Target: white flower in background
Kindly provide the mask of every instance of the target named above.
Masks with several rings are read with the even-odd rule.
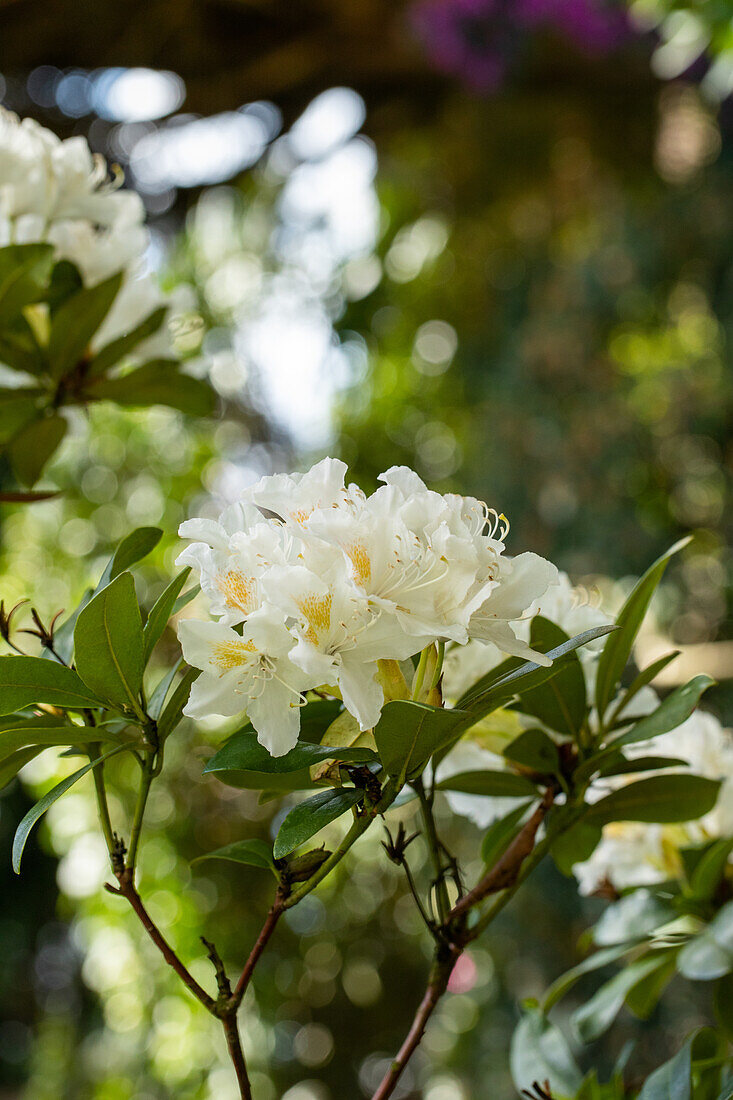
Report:
[[[473,615],[489,606],[497,609],[485,615],[502,630],[513,653],[520,646],[508,623],[522,615],[556,574],[553,566],[532,554],[507,559],[502,538],[496,539],[496,522],[486,531],[492,513],[475,499],[431,492],[411,470],[394,468],[381,477],[386,483],[368,498],[357,486],[345,486],[346,465],[327,458],[303,474],[266,476],[216,521],[193,519],[181,525],[181,536],[195,540],[177,560],[196,568],[217,624],[200,624],[233,634],[242,650],[241,638],[231,629],[245,623],[244,637],[260,652],[258,639],[248,633],[249,623],[271,619],[286,650],[266,651],[268,660],[287,658],[301,676],[258,673],[257,692],[233,670],[218,671],[215,659],[207,656],[207,678],[195,690],[195,711],[230,715],[247,711],[262,740],[275,753],[285,752],[298,736],[297,706],[273,685],[283,682],[299,691],[328,686],[339,694],[364,731],[378,722],[385,696],[379,680],[379,660],[406,660],[438,640],[467,641]],[[191,649],[192,627],[183,623],[182,638],[187,660],[199,667]],[[277,708],[282,708],[287,736],[272,737]],[[267,734],[260,718],[268,695]],[[255,667],[255,656],[247,657],[247,677]]]
[[[122,270],[125,274],[122,287],[93,344],[95,349],[136,327],[157,307],[168,303],[153,277],[147,273],[144,257],[149,241],[143,205],[137,193],[119,188],[122,181],[119,171],[111,175],[102,156],[92,153],[85,138],[75,136],[64,141],[29,117],[22,120],[0,107],[0,245],[46,242],[54,246],[56,260],[68,260],[78,268],[85,286],[92,286]],[[159,332],[136,348],[136,356],[148,357],[170,353],[170,338],[166,324]],[[175,309],[185,304],[172,303]]]
[[[214,713],[230,717],[246,710],[262,744],[275,756],[284,754],[295,744],[299,728],[299,708],[302,702],[301,691],[308,679],[290,660],[289,655],[295,641],[273,610],[264,606],[246,621],[241,635],[222,623],[185,620],[179,626],[179,635],[185,660],[202,671],[194,684],[184,713],[193,718],[202,718]]]
[[[590,859],[573,867],[582,893],[591,893],[607,881],[617,889],[660,882],[678,874],[681,866],[680,849],[733,834],[733,732],[723,727],[716,717],[703,711],[696,711],[677,728],[649,741],[628,747],[627,755],[637,757],[656,755],[676,758],[687,761],[687,767],[665,769],[668,773],[685,771],[708,778],[723,781],[716,804],[708,814],[698,820],[680,824],[664,825],[618,822],[604,827],[602,839]],[[620,778],[616,781],[606,780],[603,793],[630,780]]]

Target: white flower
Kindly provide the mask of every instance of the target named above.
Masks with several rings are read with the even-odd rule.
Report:
[[[325,459],[303,474],[265,476],[216,521],[200,519],[186,521],[179,532],[194,541],[177,560],[197,568],[212,614],[221,620],[218,630],[245,624],[245,638],[257,645],[247,632],[250,622],[271,618],[290,640],[286,661],[300,670],[297,691],[330,685],[365,732],[378,722],[384,702],[378,661],[404,661],[437,641],[467,642],[472,615],[483,608],[512,651],[533,652],[519,642],[507,623],[522,615],[555,574],[554,567],[531,554],[507,559],[502,540],[495,537],[498,519],[486,530],[492,512],[475,499],[432,493],[412,471],[396,467],[381,477],[385,484],[368,498],[357,486],[345,484],[346,466],[338,460]],[[202,713],[208,699],[217,697],[218,713],[235,713],[250,706],[240,686],[226,704],[222,699],[240,681],[221,676],[216,692],[209,682],[196,689],[196,712]],[[287,714],[287,729],[297,729],[297,715]],[[275,679],[260,679],[264,698]],[[281,690],[271,708],[287,706]],[[292,676],[281,677],[292,687]]]
[[[241,635],[222,623],[185,620],[179,624],[179,635],[184,657],[191,665],[202,670],[194,684],[184,713],[194,719],[213,715],[232,716],[246,711],[260,741],[274,757],[283,755],[296,744],[300,724],[299,709],[302,702],[301,692],[308,679],[288,658],[295,641],[275,612],[265,607],[248,618]]]

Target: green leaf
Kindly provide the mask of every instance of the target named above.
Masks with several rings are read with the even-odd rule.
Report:
[[[603,968],[616,961],[631,949],[625,944],[619,944],[596,952],[560,976],[548,989],[541,1004],[542,1011],[546,1014],[552,1009],[581,978],[587,974]]]
[[[653,662],[645,669],[639,672],[623,695],[620,703],[616,711],[617,716],[627,709],[630,703],[642,688],[650,684],[665,667],[680,654],[680,650],[674,650]]]
[[[4,788],[17,774],[24,765],[37,756],[44,750],[42,746],[36,746],[18,750],[0,764],[0,789]]]
[[[518,1090],[526,1089],[530,1090],[535,1082],[547,1082],[553,1095],[574,1096],[581,1085],[582,1077],[563,1035],[542,1013],[535,1009],[529,1009],[523,1016],[512,1037],[510,1051],[510,1065],[513,1082]]]
[[[162,743],[174,730],[181,720],[183,709],[188,701],[192,685],[199,675],[200,670],[188,667],[176,688],[165,706],[157,722],[158,737]]]
[[[692,1054],[692,1040],[688,1040],[680,1051],[670,1060],[656,1070],[648,1077],[639,1094],[637,1100],[691,1100],[692,1096],[691,1082],[692,1066],[691,1062]]]
[[[491,868],[503,854],[519,831],[526,812],[532,803],[532,799],[524,802],[506,815],[496,821],[490,826],[483,839],[481,849],[481,857],[485,865]]]
[[[678,958],[678,969],[682,975],[692,980],[706,981],[721,977],[733,970],[733,902],[728,902],[716,915],[709,925],[683,947]]]
[[[477,770],[457,774],[446,778],[436,784],[436,789],[456,791],[467,794],[500,797],[515,797],[520,798],[537,797],[537,789],[529,779],[509,771],[493,770]]]
[[[146,407],[154,405],[162,405],[176,409],[187,415],[204,417],[213,414],[216,404],[216,394],[206,382],[179,371],[177,361],[160,359],[151,361],[117,378],[93,380],[88,387],[87,396],[96,400],[111,400],[124,407]]]
[[[55,314],[64,302],[83,288],[83,282],[80,272],[74,264],[67,260],[62,260],[54,264],[48,288],[44,295],[44,300],[48,306],[51,316]]]
[[[219,859],[271,870],[274,866],[271,849],[264,841],[257,839],[249,839],[234,842],[196,858],[190,862],[195,863],[209,859]]]
[[[59,446],[67,431],[68,424],[65,418],[57,413],[34,420],[22,427],[8,443],[8,455],[16,475],[21,484],[31,487],[36,483],[44,468]]]
[[[584,722],[586,711],[586,697],[585,676],[576,651],[572,651],[564,657],[562,667],[556,675],[533,689],[519,689],[518,709],[539,719],[542,723],[559,732],[576,737]],[[537,614],[532,620],[531,633],[531,646],[541,652],[548,652],[568,642],[570,638],[560,627]]]
[[[124,750],[128,746],[117,746],[90,762],[59,783],[31,808],[19,824],[14,837],[12,849],[12,860],[14,872],[19,873],[23,851],[30,832],[34,825],[49,808],[54,803],[80,779],[99,763]]]
[[[156,333],[161,327],[166,317],[168,310],[168,306],[160,306],[154,310],[136,327],[108,344],[98,352],[92,360],[87,374],[88,378],[100,376],[125,357],[140,343]]]
[[[45,374],[47,368],[43,352],[37,341],[34,333],[24,316],[20,314],[9,324],[0,323],[0,362],[15,370],[37,376]]]
[[[579,1008],[572,1016],[572,1024],[580,1040],[585,1043],[593,1042],[608,1029],[618,1014],[628,994],[637,983],[648,979],[655,970],[667,960],[667,953],[652,953],[624,968],[597,990],[593,997]]]
[[[240,770],[270,774],[286,773],[300,770],[329,759],[347,762],[369,763],[377,760],[376,754],[370,749],[339,748],[298,741],[294,747],[282,756],[274,757],[259,742],[256,734],[249,725],[231,736],[227,742],[209,761],[204,769],[204,774],[225,771]]]
[[[606,946],[635,943],[646,938],[673,918],[674,913],[669,904],[656,896],[646,889],[636,889],[607,907],[593,930],[593,941],[599,946]]]
[[[190,567],[187,567],[173,579],[158,599],[151,610],[143,629],[143,656],[144,664],[147,665],[155,645],[161,637],[170,618],[179,595],[190,573]]]
[[[374,730],[374,736],[379,754],[387,774],[397,779],[400,787],[405,779],[419,772],[435,752],[449,742],[455,731],[467,718],[461,710],[448,710],[406,700],[389,701],[383,708],[380,719]]]
[[[527,692],[559,674],[565,666],[563,659],[580,647],[615,630],[615,626],[601,626],[590,629],[549,651],[545,654],[552,662],[550,666],[538,665],[533,662],[524,662],[510,672],[487,684],[485,677],[459,701],[457,706],[467,711],[474,722],[485,715],[503,706],[521,692]]]
[[[583,821],[579,821],[566,831],[559,835],[552,845],[550,852],[555,863],[561,873],[567,876],[571,876],[573,866],[590,858],[601,839],[602,831],[600,826],[590,825]]]
[[[560,768],[559,754],[555,744],[546,732],[540,729],[529,729],[524,732],[509,745],[503,752],[504,757],[524,767],[542,774],[557,774]]]
[[[100,706],[100,701],[75,672],[59,664],[36,657],[0,655],[0,714],[8,714],[32,704],[47,704],[77,710]]]
[[[676,973],[675,958],[675,952],[671,950],[650,975],[646,975],[642,981],[636,983],[628,992],[625,1003],[628,1010],[640,1019],[648,1019],[651,1014],[656,1007],[664,991]]]
[[[328,824],[345,813],[364,798],[364,791],[348,788],[340,788],[323,791],[297,805],[288,813],[281,826],[274,843],[273,854],[277,860],[288,855],[312,837]]]
[[[42,243],[19,245],[9,245],[0,249],[0,324],[4,325],[26,306],[38,300],[47,284],[53,261],[53,246]]]
[[[114,705],[140,714],[141,710],[138,698],[142,684],[143,664],[143,640],[141,617],[131,573],[122,573],[92,599],[79,615],[74,633],[75,662],[79,674],[87,685],[100,697]]]
[[[675,774],[649,777],[627,785],[617,790],[590,806],[585,816],[585,821],[590,824],[603,825],[615,821],[636,821],[654,823],[673,823],[694,820],[707,814],[715,806],[721,782],[690,774]]]
[[[96,743],[102,741],[121,741],[119,737],[97,727],[63,724],[58,722],[56,726],[35,726],[32,721],[24,725],[0,731],[0,763],[6,760],[19,749],[34,747],[66,746],[80,744]]]
[[[691,874],[689,888],[689,895],[699,900],[707,900],[712,898],[716,892],[726,872],[729,857],[733,849],[733,837],[726,837],[711,844],[700,858]]]
[[[92,287],[83,288],[64,302],[53,317],[47,352],[53,378],[60,379],[70,372],[87,356],[90,342],[108,314],[122,283],[123,273],[119,272]]]
[[[653,563],[637,584],[626,601],[617,619],[618,630],[609,636],[605,644],[598,663],[596,679],[596,704],[599,715],[602,719],[614,694],[630,656],[633,645],[652,597],[664,573],[670,558],[690,542],[690,537],[678,542]]]
[[[694,711],[702,694],[715,682],[711,677],[704,674],[697,676],[687,684],[674,690],[653,713],[642,718],[631,728],[613,739],[610,743],[615,747],[652,739],[676,728],[689,718]]]
[[[183,659],[180,657],[170,670],[161,677],[149,698],[147,710],[151,718],[157,721],[159,718],[172,683],[176,675],[184,665]]]
[[[733,1041],[733,973],[728,973],[716,981],[713,992],[713,1005],[715,1016],[719,1026],[729,1042]]]
[[[198,595],[201,590],[201,586],[197,584],[179,596],[174,605],[172,610],[172,614],[175,615],[186,606]]]
[[[601,776],[605,777],[646,772],[656,771],[674,767],[689,767],[688,762],[680,758],[656,756],[647,756],[628,759],[620,753],[607,761],[609,762],[599,769]]]
[[[148,555],[158,544],[162,536],[162,530],[156,527],[141,527],[134,530],[120,542],[105,571],[104,578],[105,584],[114,579],[121,573],[129,569]]]

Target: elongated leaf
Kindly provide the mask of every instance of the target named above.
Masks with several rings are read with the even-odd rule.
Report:
[[[560,765],[557,747],[547,733],[540,729],[530,729],[525,731],[504,750],[504,757],[527,768],[542,774],[549,773],[554,775],[558,772]]]
[[[454,732],[467,718],[461,710],[446,710],[411,701],[398,700],[389,702],[384,706],[380,719],[374,730],[374,736],[383,766],[389,775],[398,779],[398,785],[403,784],[406,778],[419,772],[433,754],[450,740]]]
[[[680,758],[656,756],[649,756],[627,759],[620,753],[617,757],[610,759],[600,770],[600,775],[604,777],[655,771],[676,767],[689,767],[688,762]]]
[[[141,527],[134,530],[121,541],[108,565],[107,580],[113,580],[121,573],[129,569],[148,555],[159,542],[162,536],[162,529],[155,527]]]
[[[477,770],[456,774],[437,783],[435,789],[457,791],[464,793],[497,797],[516,797],[521,798],[536,797],[538,792],[530,780],[522,776],[509,771],[493,770]]]
[[[286,817],[281,826],[274,844],[273,854],[276,859],[285,857],[312,837],[328,824],[345,813],[363,799],[365,792],[349,788],[339,788],[321,792],[294,807]]]
[[[581,820],[557,837],[550,850],[554,861],[559,870],[567,876],[571,876],[573,866],[590,858],[601,839],[602,833],[601,827],[589,824]]]
[[[90,342],[107,315],[116,297],[122,283],[123,273],[119,272],[95,286],[84,288],[65,301],[53,317],[48,346],[48,356],[53,377],[58,380],[71,371],[87,355]]]
[[[674,917],[674,912],[670,905],[645,889],[637,889],[607,907],[593,930],[593,940],[597,946],[629,945],[643,940],[656,930],[669,922]]]
[[[24,765],[37,756],[43,751],[43,746],[36,746],[25,748],[17,751],[0,763],[0,789],[4,788],[17,774]]]
[[[0,762],[4,761],[19,749],[35,746],[63,746],[93,743],[103,740],[121,741],[119,737],[97,727],[71,725],[60,723],[56,726],[35,726],[31,723],[26,725],[0,731]]]
[[[154,310],[135,328],[111,342],[99,351],[90,363],[87,377],[92,378],[103,374],[125,357],[140,343],[156,333],[161,327],[168,311],[168,307],[160,306]]]
[[[187,567],[169,584],[153,606],[143,629],[143,660],[146,665],[158,640],[160,639],[171,616],[173,608],[190,572],[191,568]]]
[[[689,895],[697,899],[704,900],[712,898],[721,882],[727,868],[729,856],[733,850],[733,838],[727,837],[711,844],[697,863],[691,875],[690,882]]]
[[[650,602],[671,557],[689,543],[690,538],[682,539],[656,560],[639,581],[626,601],[617,619],[618,630],[607,639],[598,663],[596,679],[596,704],[599,715],[603,717],[616,689],[630,656],[633,645]]]
[[[338,748],[298,741],[293,749],[278,757],[271,756],[267,749],[258,742],[256,733],[249,726],[232,734],[227,743],[208,761],[203,773],[230,771],[246,771],[273,774],[294,772],[329,759],[335,759],[347,762],[369,763],[378,760],[376,753],[368,749]]]
[[[674,650],[653,662],[643,670],[638,673],[624,694],[616,712],[618,716],[625,711],[641,689],[651,683],[661,671],[675,659],[680,654],[680,650]]]
[[[51,316],[55,315],[59,308],[73,295],[83,289],[83,280],[77,267],[71,262],[67,260],[61,260],[54,264],[49,284],[43,296],[44,301],[47,305]]]
[[[516,1088],[531,1090],[535,1082],[547,1083],[552,1094],[566,1097],[575,1096],[581,1084],[582,1077],[563,1034],[543,1014],[535,1009],[530,1009],[523,1016],[513,1035],[510,1050],[511,1075]]]
[[[644,980],[636,983],[628,992],[625,1003],[628,1010],[640,1019],[647,1019],[656,1007],[664,991],[676,974],[675,951],[670,951],[665,960],[650,975],[646,975]]]
[[[548,989],[543,999],[541,1007],[544,1013],[548,1013],[584,975],[605,967],[616,961],[631,949],[624,943],[597,951],[577,965],[560,976]]]
[[[100,700],[88,687],[75,672],[57,663],[30,656],[8,656],[0,656],[0,714],[8,714],[32,704],[47,704],[77,710],[100,706]]]
[[[13,436],[8,445],[8,455],[18,480],[30,488],[36,483],[46,465],[61,443],[68,429],[68,423],[63,416],[56,414],[31,421],[23,427]]]
[[[691,1100],[692,1096],[691,1076],[692,1072],[692,1041],[690,1038],[673,1058],[651,1074],[647,1079],[642,1088],[637,1100]]]
[[[174,605],[172,610],[172,614],[175,615],[192,601],[199,593],[201,591],[201,587],[197,584],[186,591],[179,596]]]
[[[584,1004],[573,1014],[572,1021],[574,1028],[582,1042],[592,1042],[608,1029],[618,1014],[629,992],[637,983],[648,979],[656,969],[666,963],[668,957],[666,953],[651,953],[626,967],[615,975],[598,990],[591,999]]]
[[[43,243],[32,243],[19,245],[8,245],[0,250],[0,324],[5,324],[26,306],[39,299],[49,278],[53,261],[53,246]]]
[[[179,371],[176,361],[160,359],[151,361],[118,378],[94,380],[88,387],[88,396],[97,400],[111,400],[124,407],[146,407],[154,405],[162,405],[173,408],[192,416],[208,416],[214,411],[216,404],[216,394],[206,382]]]
[[[274,865],[270,846],[260,839],[249,839],[234,842],[201,856],[195,858],[192,863],[210,859],[220,859],[261,868],[273,870]]]
[[[709,925],[683,947],[678,958],[678,968],[681,974],[690,979],[706,981],[718,978],[733,971],[733,902],[728,902],[716,915]]]
[[[694,775],[673,774],[649,777],[627,785],[613,792],[591,806],[585,816],[585,821],[589,824],[603,825],[615,821],[635,821],[655,823],[672,823],[693,820],[703,816],[715,806],[721,782]]]
[[[483,839],[481,850],[481,857],[487,867],[491,868],[505,851],[520,829],[525,815],[533,801],[529,800],[524,802],[506,815],[496,821],[490,826]]]
[[[177,686],[165,706],[157,723],[159,740],[163,741],[169,736],[181,721],[183,709],[188,701],[192,685],[200,673],[199,669],[187,668]]]
[[[74,631],[76,667],[84,682],[100,697],[119,707],[139,712],[140,708],[138,697],[142,683],[143,665],[143,640],[141,619],[132,574],[122,573],[92,599],[79,615]]]
[[[157,721],[161,713],[171,686],[177,674],[182,668],[184,663],[181,657],[166,674],[162,676],[149,698],[147,710],[150,717]]]
[[[31,830],[35,824],[51,805],[55,802],[79,780],[98,764],[116,754],[125,750],[127,746],[117,746],[96,759],[90,762],[59,783],[31,808],[19,824],[14,837],[12,851],[12,860],[14,872],[19,873],[23,851]]]
[[[687,684],[672,692],[653,713],[642,718],[631,728],[613,739],[612,743],[615,747],[648,740],[675,729],[690,717],[697,705],[701,696],[715,681],[710,677],[703,674],[697,676]]]
[[[533,689],[519,689],[518,709],[539,719],[542,723],[559,732],[576,737],[584,722],[586,710],[586,696],[585,677],[576,650],[563,657],[563,666],[557,674]],[[570,637],[558,626],[539,615],[532,620],[531,633],[531,646],[541,652],[548,652],[568,642]]]
[[[553,663],[548,666],[541,666],[531,662],[524,662],[517,668],[496,680],[485,688],[475,693],[473,689],[460,700],[458,705],[472,716],[474,721],[506,704],[518,694],[531,690],[560,673],[564,667],[563,659],[580,647],[615,630],[615,626],[600,626],[584,632],[550,651],[546,655]]]

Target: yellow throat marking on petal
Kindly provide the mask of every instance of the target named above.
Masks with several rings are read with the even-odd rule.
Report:
[[[352,564],[354,572],[354,578],[357,584],[364,586],[370,581],[372,572],[371,567],[371,562],[367,550],[363,544],[355,543],[350,546],[346,552]]]
[[[222,675],[241,665],[247,664],[251,654],[258,652],[252,640],[239,640],[237,641],[225,641],[216,643],[213,647],[213,658],[222,670]]]
[[[292,518],[297,524],[303,525],[313,512],[313,508],[308,509],[303,509],[297,510],[291,513]]]
[[[256,608],[255,594],[255,579],[235,570],[228,570],[224,573],[219,575],[217,579],[217,586],[224,596],[228,603],[248,614]]]
[[[318,596],[311,594],[303,599],[298,605],[308,624],[305,637],[313,644],[318,645],[321,635],[327,633],[330,627],[332,600],[332,595]]]

